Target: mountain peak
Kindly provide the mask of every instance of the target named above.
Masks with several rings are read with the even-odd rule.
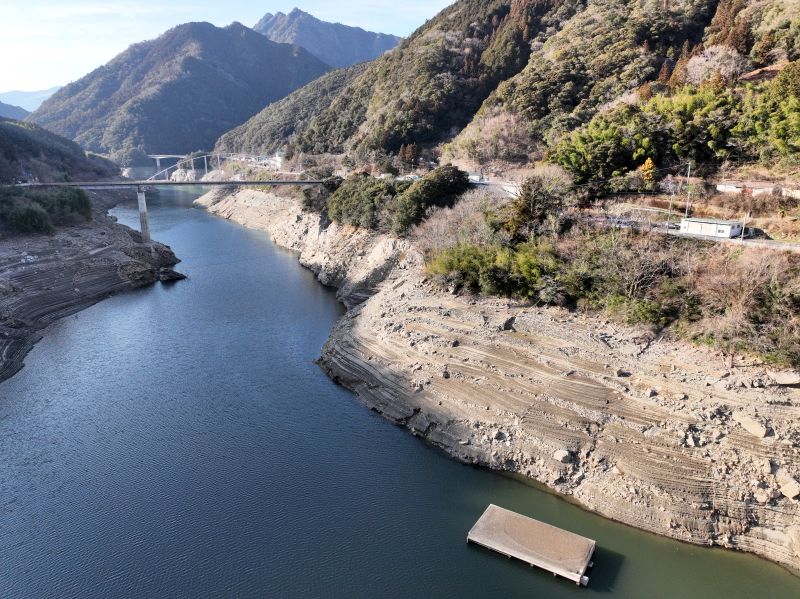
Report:
[[[255,30],[275,42],[295,44],[301,46],[321,60],[334,67],[343,67],[375,59],[399,44],[401,38],[391,35],[366,31],[360,28],[347,26],[342,24],[325,22],[298,8],[294,8],[288,15],[280,12],[266,15],[254,26]]]
[[[146,153],[185,153],[211,147],[221,134],[251,117],[266,105],[277,100],[326,72],[330,68],[308,52],[295,46],[274,43],[241,24],[235,22],[222,29],[208,23],[187,23],[171,29],[156,39],[134,45],[107,64],[61,90],[48,100],[29,119],[82,144],[92,151],[108,154],[127,165],[143,159]]]

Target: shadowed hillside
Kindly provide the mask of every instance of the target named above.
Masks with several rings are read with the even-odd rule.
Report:
[[[0,184],[12,183],[18,180],[28,181],[36,179],[42,182],[73,181],[84,181],[110,178],[118,174],[119,170],[115,164],[98,156],[87,154],[78,144],[31,123],[0,118]]]
[[[0,102],[0,117],[14,119],[18,120],[22,120],[28,116],[29,112],[22,108],[21,107]]]
[[[275,43],[237,23],[221,29],[206,23],[189,23],[172,29],[155,40],[134,45],[107,64],[59,91],[30,116],[29,120],[76,141],[91,151],[106,153],[123,165],[142,162],[146,153],[182,153],[211,148],[221,134],[242,123],[265,106],[318,77],[329,68],[301,47]]]

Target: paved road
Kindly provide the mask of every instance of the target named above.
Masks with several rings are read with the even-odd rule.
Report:
[[[724,243],[742,245],[747,247],[771,249],[800,253],[800,243],[776,241],[778,240],[756,239],[724,238],[686,234],[679,231],[669,230],[668,234],[678,237]]]

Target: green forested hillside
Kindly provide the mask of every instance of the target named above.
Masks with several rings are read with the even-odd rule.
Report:
[[[144,154],[153,152],[182,154],[201,149],[210,149],[221,134],[242,123],[269,103],[278,100],[327,71],[329,67],[298,46],[275,43],[237,23],[222,29],[207,23],[189,23],[172,29],[157,39],[132,46],[109,63],[59,91],[30,116],[29,120],[76,141],[89,150],[108,154],[123,165],[142,160]]]
[[[641,98],[647,99],[653,90],[640,88],[650,82],[661,82],[673,89],[684,84],[699,84],[718,73],[726,85],[734,84],[738,76],[748,70],[783,60],[800,59],[800,13],[798,0],[590,0],[586,6],[550,38],[536,45],[526,68],[516,76],[502,83],[484,104],[475,119],[450,148],[450,155],[478,160],[513,159],[533,155],[556,143],[566,133],[620,102],[635,103]]]
[[[66,181],[88,181],[108,178],[118,174],[119,170],[114,164],[100,157],[86,154],[82,148],[73,142],[31,123],[0,118],[0,184],[12,183],[18,180],[30,180],[37,179],[43,182]]]
[[[765,162],[800,157],[800,61],[789,64],[774,81],[732,90],[718,79],[699,86],[686,85],[674,91],[668,91],[636,104],[625,104],[596,116],[585,125],[568,134],[549,154],[550,159],[569,169],[579,183],[606,180],[632,170],[649,159],[662,166],[691,161],[696,164],[712,166],[726,160],[736,163]]]
[[[291,152],[345,152],[357,158],[379,151],[396,154],[404,143],[441,152],[445,160],[530,162],[554,155],[555,148],[574,131],[609,112],[620,115],[625,105],[646,111],[676,94],[675,103],[688,102],[684,110],[700,109],[703,96],[720,95],[711,102],[762,103],[760,88],[749,91],[737,83],[740,74],[761,67],[800,59],[800,0],[460,0],[440,13],[389,54],[369,64],[360,74],[337,74],[342,87],[329,86],[319,95],[314,88],[299,91],[280,106],[270,106],[235,135],[270,150],[285,144]],[[302,128],[269,127],[293,113],[302,114]],[[717,148],[710,153],[717,155],[752,157],[752,153]],[[793,104],[780,109],[789,112],[783,126],[793,128]],[[669,148],[659,148],[658,155],[670,154]],[[302,110],[292,108],[294,102],[305,105]],[[740,127],[737,139],[748,134]],[[784,138],[792,137],[791,131],[779,134]],[[649,143],[660,143],[656,135]]]
[[[342,89],[365,71],[367,65],[361,64],[346,68],[332,71],[270,106],[239,127],[223,135],[217,143],[216,148],[220,152],[272,153],[306,132],[319,107],[331,101]]]
[[[328,101],[319,106],[309,127],[292,141],[292,150],[317,152],[353,150],[359,152],[381,149],[394,152],[407,143],[436,143],[448,138],[467,124],[483,101],[499,82],[513,75],[526,65],[530,49],[524,38],[556,26],[574,10],[573,4],[549,0],[540,2],[460,0],[423,26],[394,51],[369,64],[368,68]],[[269,115],[276,107],[267,107],[265,121],[274,119]]]

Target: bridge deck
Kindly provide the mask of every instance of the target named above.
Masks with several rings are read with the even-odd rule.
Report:
[[[172,186],[185,186],[235,187],[252,186],[269,186],[318,185],[324,182],[319,180],[276,180],[272,181],[206,181],[184,182],[162,181],[123,181],[101,182],[69,182],[47,183],[26,183],[14,185],[18,187],[35,188],[58,187],[70,187],[94,190],[103,189],[134,188],[146,188]]]

